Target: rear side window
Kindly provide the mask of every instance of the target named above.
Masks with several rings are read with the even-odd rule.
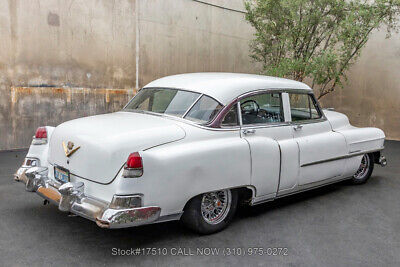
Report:
[[[239,124],[237,108],[237,104],[235,103],[226,114],[221,123],[221,126],[224,127],[229,127],[238,126]]]
[[[189,111],[185,116],[184,118],[195,122],[203,124],[211,121],[221,109],[222,105],[220,104],[215,100],[210,97],[203,95]]]
[[[291,110],[292,121],[301,121],[305,120],[318,119],[322,117],[322,116],[314,100],[311,95],[307,94],[303,94],[289,93],[290,104]]]

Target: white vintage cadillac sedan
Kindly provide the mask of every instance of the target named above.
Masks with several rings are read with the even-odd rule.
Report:
[[[313,188],[347,179],[356,184],[364,183],[371,175],[375,162],[386,166],[386,160],[381,154],[384,144],[385,134],[378,128],[357,128],[350,125],[347,117],[341,113],[321,109],[310,87],[302,83],[290,80],[256,75],[219,73],[195,73],[170,76],[148,83],[120,112],[77,119],[63,123],[56,127],[47,126],[38,128],[24,162],[15,175],[16,180],[24,183],[27,191],[35,192],[48,202],[58,205],[60,210],[78,215],[94,221],[102,228],[120,228],[180,219],[190,228],[202,234],[213,233],[226,227],[232,219],[239,202],[254,205]]]

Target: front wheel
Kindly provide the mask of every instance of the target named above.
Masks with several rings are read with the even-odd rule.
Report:
[[[226,189],[207,193],[197,196],[189,201],[182,216],[183,223],[189,228],[201,234],[211,234],[222,230],[229,224],[233,217],[237,208],[238,196],[237,191],[235,190]]]
[[[374,168],[374,157],[372,153],[370,154],[364,154],[362,158],[361,163],[357,171],[353,176],[351,180],[352,184],[362,184],[366,182],[368,180],[372,173]]]

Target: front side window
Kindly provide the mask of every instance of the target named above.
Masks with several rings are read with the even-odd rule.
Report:
[[[284,118],[282,108],[281,93],[262,93],[257,95],[244,98],[245,99],[240,100],[241,111],[242,117],[242,121],[243,125],[272,123],[283,122]]]
[[[305,94],[289,93],[290,104],[291,110],[292,121],[301,121],[305,120],[318,119],[322,117],[320,112],[319,111],[313,98],[309,94]]]
[[[140,90],[137,94],[128,105],[127,105],[125,109],[148,111],[158,113],[171,115],[176,116],[183,116],[191,105],[197,100],[200,94],[181,90],[173,89],[151,89],[144,89]]]
[[[221,109],[222,105],[220,104],[215,100],[210,97],[203,95],[190,110],[185,116],[184,118],[191,120],[195,122],[204,124],[212,120]]]

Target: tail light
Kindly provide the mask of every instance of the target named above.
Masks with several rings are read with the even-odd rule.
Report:
[[[33,138],[32,144],[37,145],[46,144],[47,142],[47,132],[46,127],[39,127],[36,131],[35,136]]]
[[[33,167],[40,166],[40,162],[39,159],[33,158],[25,158],[23,163],[22,166],[25,167]]]
[[[124,167],[123,173],[122,176],[126,178],[132,178],[141,177],[143,174],[143,168],[142,159],[139,153],[137,152],[135,152],[130,154]]]

